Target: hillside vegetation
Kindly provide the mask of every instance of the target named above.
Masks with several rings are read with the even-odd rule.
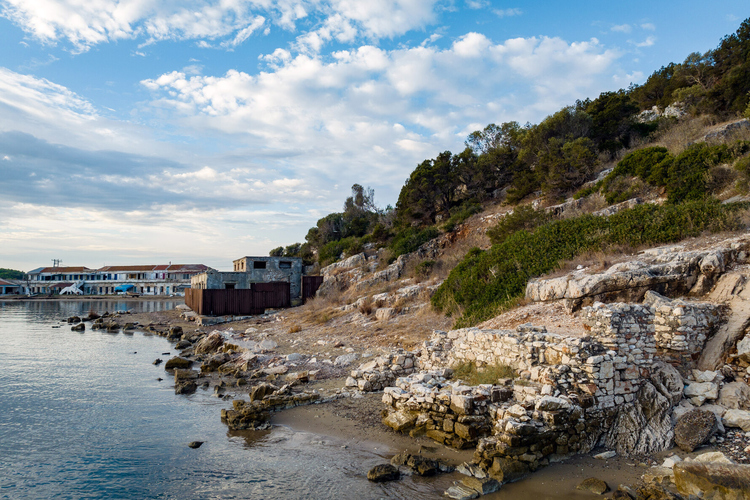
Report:
[[[489,125],[468,135],[463,152],[446,151],[417,165],[402,188],[395,207],[377,208],[372,189],[355,184],[341,211],[321,218],[302,242],[272,250],[271,255],[301,256],[307,264],[325,265],[366,248],[387,248],[386,261],[413,251],[440,234],[454,231],[468,218],[499,202],[514,209],[487,232],[493,246],[485,251],[474,247],[454,269],[432,298],[433,307],[457,319],[457,326],[471,325],[496,314],[522,297],[527,280],[557,269],[561,262],[584,252],[605,251],[614,246],[635,248],[645,245],[672,242],[707,231],[733,230],[741,226],[740,212],[748,207],[744,204],[721,204],[718,200],[747,194],[750,177],[750,128],[738,128],[735,132],[709,140],[703,137],[712,126],[750,116],[750,18],[711,51],[691,54],[681,63],[672,63],[654,72],[644,84],[601,94],[597,99],[574,102],[535,125],[510,122]],[[639,206],[608,217],[581,214],[563,219],[528,205],[533,199],[535,207],[548,206],[572,198],[585,201],[581,213],[638,197],[660,203]],[[434,267],[429,261],[418,269],[427,277]]]
[[[0,268],[0,279],[23,279],[26,274],[22,271],[4,268]]]

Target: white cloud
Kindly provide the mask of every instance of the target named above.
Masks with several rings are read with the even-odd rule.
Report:
[[[52,44],[62,40],[68,41],[76,52],[83,52],[98,44],[124,39],[143,39],[145,45],[164,40],[182,40],[197,39],[199,47],[211,47],[215,45],[228,49],[235,47],[257,32],[270,33],[268,23],[273,23],[289,31],[295,31],[299,20],[311,17],[316,28],[300,36],[298,43],[316,52],[323,44],[332,40],[347,42],[359,37],[375,40],[384,37],[392,37],[435,22],[437,0],[285,0],[273,2],[266,0],[185,0],[178,2],[166,2],[159,0],[90,0],[83,2],[76,0],[6,0],[1,13],[33,37],[42,42]]]
[[[497,9],[493,10],[493,13],[502,18],[505,17],[510,17],[522,15],[524,13],[518,8],[510,8],[506,9]]]
[[[644,41],[640,42],[636,42],[629,40],[629,44],[630,43],[640,48],[653,46],[656,42],[657,38],[654,36],[648,36]]]
[[[656,26],[652,23],[643,23],[640,25],[641,29],[649,31],[654,31],[656,30]]]
[[[468,8],[478,10],[476,9],[481,9],[489,7],[491,5],[489,1],[490,0],[467,0],[466,5]]]
[[[398,186],[416,163],[447,148],[460,148],[469,123],[501,122],[513,119],[535,121],[582,96],[595,95],[611,86],[610,67],[620,54],[602,46],[597,40],[570,43],[558,38],[537,37],[512,39],[498,44],[479,33],[467,33],[445,49],[421,46],[388,50],[369,45],[335,52],[328,57],[312,54],[293,54],[281,48],[263,58],[269,68],[255,75],[232,69],[222,76],[187,75],[183,72],[170,72],[141,83],[155,94],[151,105],[172,113],[172,118],[187,130],[211,130],[240,137],[255,154],[264,157],[282,154],[292,157],[296,177],[312,183],[316,179]]]
[[[624,24],[620,25],[616,25],[611,28],[611,31],[616,32],[627,33],[631,33],[632,31],[632,26],[628,24]]]

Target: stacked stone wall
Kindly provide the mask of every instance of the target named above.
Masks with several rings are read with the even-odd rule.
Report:
[[[410,374],[418,369],[418,353],[399,349],[392,353],[378,357],[361,365],[358,369],[352,371],[344,384],[348,387],[352,387],[366,392],[382,390],[387,387],[392,386],[396,383],[397,378]]]
[[[473,328],[443,332],[436,331],[422,349],[421,364],[426,369],[453,366],[465,362],[475,363],[479,366],[498,364],[510,366],[517,370],[522,378],[541,386],[540,393],[544,395],[563,395],[586,401],[593,397],[593,406],[598,409],[610,408],[622,403],[632,401],[640,378],[648,375],[648,368],[653,360],[654,347],[646,347],[647,333],[633,333],[625,342],[626,349],[621,349],[618,343],[609,338],[606,344],[591,336],[576,338],[564,336],[526,327],[519,327],[520,331],[498,330],[480,330]],[[533,399],[535,395],[531,394],[528,398]]]

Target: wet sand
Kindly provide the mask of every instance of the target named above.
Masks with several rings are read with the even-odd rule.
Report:
[[[346,446],[375,448],[386,462],[392,456],[404,450],[414,454],[420,453],[429,458],[438,459],[455,466],[472,460],[473,450],[457,450],[441,445],[426,437],[413,438],[393,431],[379,422],[379,412],[382,407],[381,394],[369,394],[362,398],[340,400],[329,403],[299,407],[275,413],[272,418],[272,423],[338,440]],[[639,465],[632,459],[618,457],[608,460],[595,459],[590,455],[582,455],[540,469],[518,482],[503,485],[499,492],[483,497],[488,499],[521,500],[550,500],[554,499],[573,500],[595,498],[595,494],[576,490],[576,486],[586,478],[595,477],[605,481],[613,491],[621,484],[635,486],[647,468]],[[433,478],[421,478],[421,480],[435,482],[435,487],[444,490],[464,476],[456,472]]]

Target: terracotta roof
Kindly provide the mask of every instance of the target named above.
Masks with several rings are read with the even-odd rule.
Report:
[[[100,272],[149,272],[154,270],[155,265],[132,265],[128,266],[106,266],[97,270]]]
[[[11,282],[1,279],[0,280],[0,286],[21,286],[16,283]]]
[[[56,282],[56,283],[52,285],[51,284],[49,288],[66,288],[73,285],[73,283],[65,282]]]

